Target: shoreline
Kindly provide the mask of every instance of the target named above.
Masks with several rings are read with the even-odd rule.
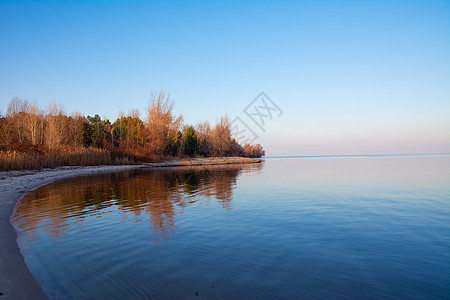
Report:
[[[196,166],[220,165],[239,164],[260,163],[261,159],[242,157],[209,157],[207,158],[192,158],[178,159],[165,161],[158,163],[144,163],[144,165],[157,168],[165,167]]]
[[[25,193],[57,180],[65,178],[98,173],[115,172],[141,168],[153,168],[203,166],[258,163],[262,161],[259,159],[236,157],[219,157],[215,158],[197,158],[181,159],[166,161],[159,163],[148,163],[136,165],[110,165],[74,167],[61,167],[53,169],[14,171],[0,171],[0,235],[2,238],[0,245],[0,298],[4,297],[11,299],[49,299],[43,291],[40,285],[33,276],[26,265],[17,243],[17,233],[10,220],[15,208],[17,202],[22,198]]]
[[[23,196],[28,191],[35,189],[59,179],[82,175],[107,172],[122,171],[142,167],[142,165],[126,165],[120,166],[113,165],[109,166],[67,167],[62,167],[54,169],[0,172],[0,191],[1,195],[0,204],[0,235],[2,238],[0,245],[0,297],[12,299],[49,299],[43,291],[40,285],[33,276],[26,265],[17,243],[17,233],[10,220],[15,208],[16,204]]]

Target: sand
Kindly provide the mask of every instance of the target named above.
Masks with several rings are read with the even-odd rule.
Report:
[[[220,165],[241,164],[258,163],[262,161],[259,159],[240,157],[211,157],[209,158],[191,158],[172,160],[168,161],[164,161],[160,163],[155,163],[145,164],[154,167],[168,167],[189,166],[197,166]]]
[[[0,298],[17,299],[48,299],[39,284],[34,278],[28,269],[24,261],[17,243],[17,234],[9,219],[13,213],[16,203],[23,196],[25,192],[59,179],[81,175],[105,172],[112,172],[132,169],[135,168],[151,168],[187,166],[202,166],[239,164],[246,163],[257,163],[261,161],[256,159],[229,157],[231,158],[206,158],[184,159],[139,165],[109,166],[75,167],[62,167],[54,169],[50,169],[23,171],[4,171],[0,172],[0,279]]]

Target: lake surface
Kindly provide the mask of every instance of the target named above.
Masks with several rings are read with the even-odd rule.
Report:
[[[167,170],[140,170],[64,179],[27,193],[18,203],[12,221],[18,232],[18,242],[30,270],[51,299],[341,299],[450,299],[450,156],[443,156],[296,158],[267,159],[261,164],[210,168],[206,169],[188,168]]]

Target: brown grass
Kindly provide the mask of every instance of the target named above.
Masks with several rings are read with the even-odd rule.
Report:
[[[110,151],[91,148],[80,148],[76,149],[64,148],[54,149],[43,152],[29,152],[13,150],[11,151],[0,151],[0,170],[23,170],[32,169],[53,168],[61,166],[83,166],[121,164],[134,164],[135,161],[125,156],[120,157],[113,155]]]

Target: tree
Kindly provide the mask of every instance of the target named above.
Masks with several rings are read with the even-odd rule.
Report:
[[[127,151],[141,150],[144,146],[145,136],[145,127],[143,121],[139,117],[139,111],[136,109],[132,109],[126,117],[121,113],[119,114],[119,118],[112,124],[111,129],[111,140],[113,145]],[[109,127],[105,125],[105,128]]]
[[[84,117],[78,120],[82,129],[82,143],[84,147],[88,147],[92,145],[93,143],[93,138],[94,130],[93,126],[89,121],[87,118]]]
[[[211,156],[212,152],[211,135],[211,127],[209,122],[207,121],[203,121],[205,122],[201,122],[196,125],[196,131],[197,141],[198,153],[203,156]]]
[[[106,118],[100,118],[99,114],[85,117],[78,113],[73,113],[69,116],[65,114],[62,106],[52,102],[45,110],[41,110],[36,102],[32,102],[16,97],[11,100],[5,115],[0,115],[0,152],[4,149],[21,152],[32,151],[42,154],[76,150],[80,147],[97,147],[109,151],[120,158],[124,155],[129,155],[135,158],[153,161],[167,157],[176,157],[182,155],[192,156],[196,155],[207,156],[237,156],[260,157],[265,154],[261,145],[247,145],[241,146],[231,135],[231,130],[228,116],[222,116],[213,128],[208,121],[198,123],[195,127],[190,125],[183,127],[183,116],[174,116],[174,101],[162,90],[158,92],[151,92],[149,102],[146,108],[146,120],[141,120],[139,110],[131,109],[126,117],[121,111],[118,118],[113,124]],[[32,147],[31,145],[47,145],[47,147]],[[59,147],[64,145],[69,147]]]
[[[78,112],[74,112],[68,117],[67,122],[67,135],[68,137],[67,144],[73,146],[79,147],[83,147],[83,127],[84,129],[83,123],[83,119],[82,115]]]
[[[25,129],[26,131],[25,122],[26,117],[29,108],[29,104],[27,100],[22,99],[15,97],[10,101],[7,111],[7,117],[11,126],[11,133],[10,133],[14,141],[16,137],[18,142],[25,142]]]
[[[68,137],[66,132],[67,124],[67,118],[64,113],[63,105],[58,105],[55,103],[49,103],[47,110],[47,119],[46,138],[46,142],[50,149],[62,145]]]
[[[92,142],[95,147],[100,148],[105,148],[111,141],[111,131],[110,129],[111,125],[109,121],[110,120],[102,120],[100,116],[97,114],[93,117],[88,116],[87,119],[89,122],[92,128]]]
[[[7,144],[8,142],[9,137],[8,120],[4,117],[1,114],[0,117],[0,145],[3,144]]]
[[[241,145],[233,138],[232,139],[230,145],[230,155],[233,156],[241,156],[243,152],[243,149]]]
[[[225,156],[229,154],[231,147],[231,143],[232,139],[230,126],[228,116],[225,115],[220,118],[219,122],[215,125],[211,133],[211,139],[212,151],[214,156]]]
[[[140,113],[138,109],[131,109],[128,115],[127,120],[128,118],[127,127],[128,137],[130,141],[129,144],[130,144],[132,149],[138,149],[142,147],[143,147],[144,143],[145,129],[144,124],[141,120],[140,117]]]
[[[243,149],[242,156],[246,157],[257,158],[261,157],[265,155],[265,152],[260,144],[252,145],[248,144],[244,144]]]
[[[44,137],[44,113],[39,107],[36,101],[30,104],[29,103],[28,111],[25,118],[25,125],[27,129],[27,133],[29,136],[29,140],[33,145],[42,144]]]
[[[172,115],[174,106],[174,102],[168,94],[167,97],[165,93],[162,89],[159,93],[151,92],[149,103],[146,109],[147,115],[147,138],[148,142],[147,146],[150,151],[151,152],[159,156],[163,156],[166,149],[171,140],[170,139],[170,132],[178,132],[182,122],[182,115],[176,118]]]
[[[182,152],[182,139],[183,135],[180,131],[176,132],[170,130],[168,136],[168,143],[164,152],[167,156],[168,155],[175,157],[179,156]]]
[[[192,156],[197,152],[197,138],[195,129],[191,126],[187,127],[183,135],[183,152],[185,155]]]

